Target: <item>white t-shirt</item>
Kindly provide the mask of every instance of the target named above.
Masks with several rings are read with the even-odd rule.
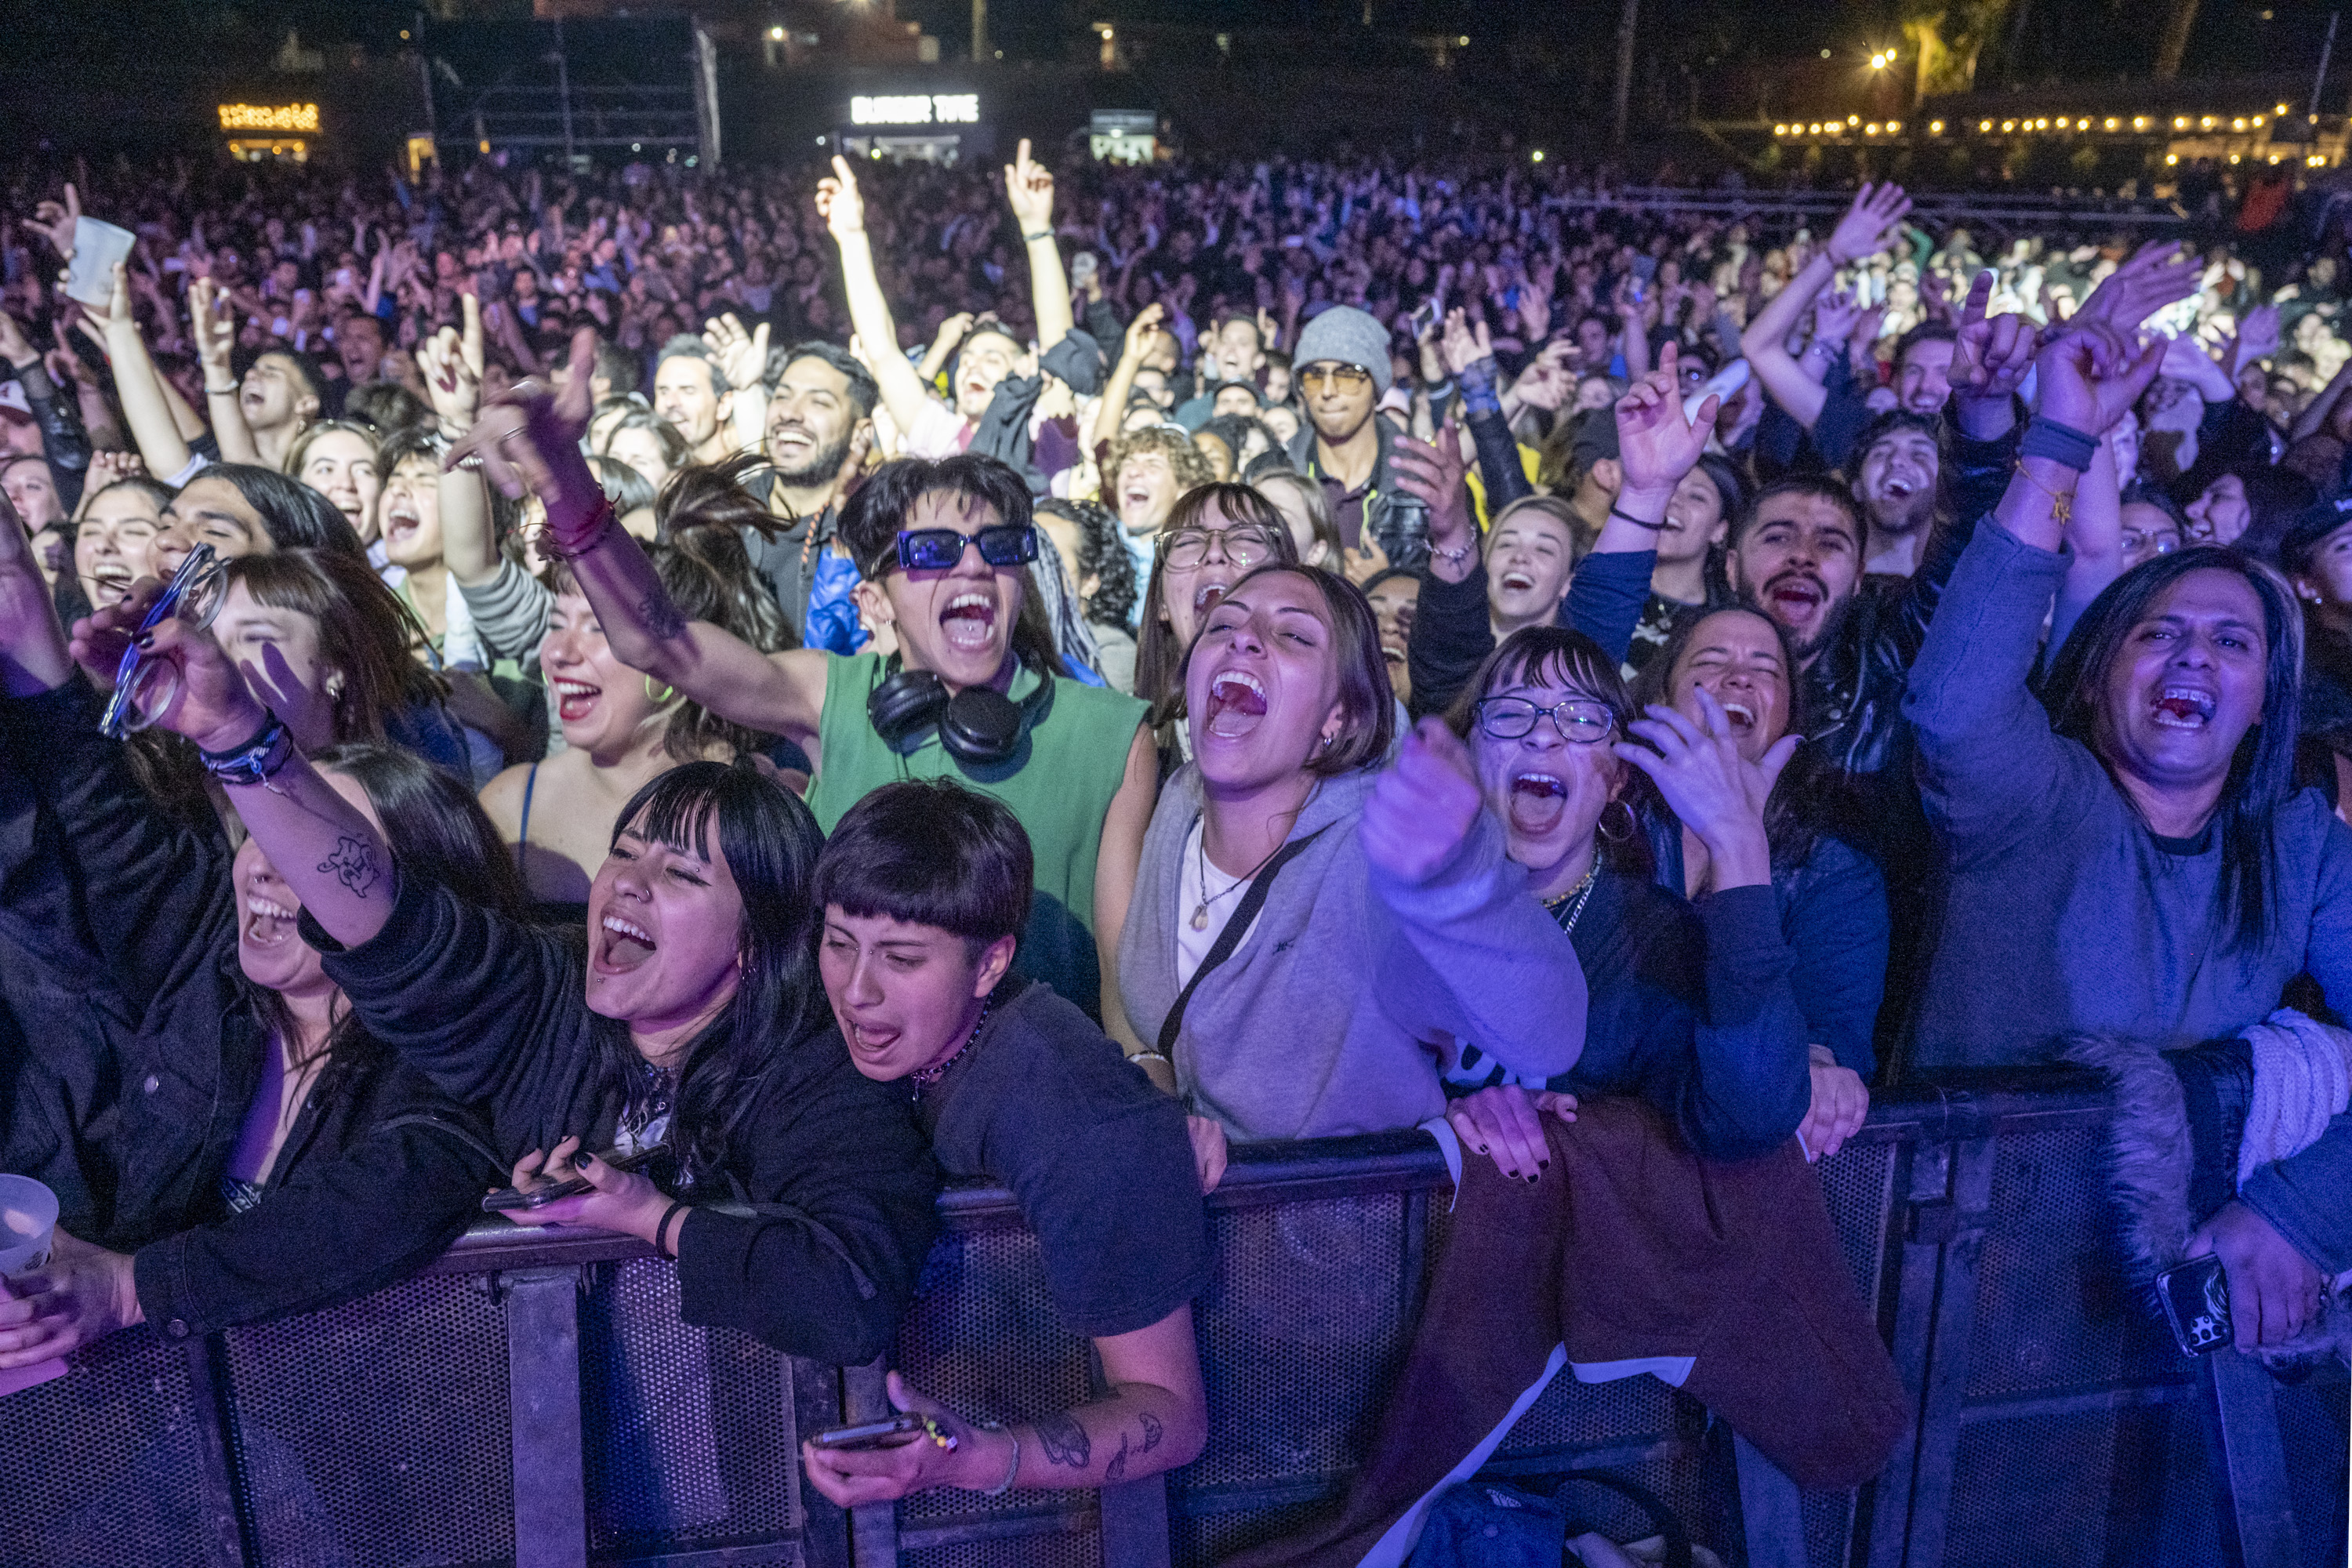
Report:
[[[1188,984],[1220,936],[1234,908],[1246,895],[1239,889],[1247,879],[1227,875],[1206,858],[1202,849],[1204,820],[1197,818],[1183,846],[1177,892],[1178,988]],[[1209,913],[1204,930],[1193,930],[1192,914],[1206,898]],[[1244,944],[1255,930],[1255,921],[1241,938]]]

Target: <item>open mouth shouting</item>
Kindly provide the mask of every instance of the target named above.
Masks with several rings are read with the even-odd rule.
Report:
[[[771,425],[767,434],[771,459],[780,466],[791,468],[804,462],[816,448],[816,443],[807,428],[795,420]]]
[[[1202,727],[1205,734],[1229,740],[1241,738],[1254,730],[1267,712],[1267,694],[1260,679],[1250,672],[1236,668],[1218,672],[1210,684]]]
[[[1762,597],[1772,616],[1785,625],[1808,626],[1826,608],[1830,593],[1824,581],[1808,572],[1789,572],[1774,577],[1766,584]]]
[[[100,607],[105,607],[120,602],[126,597],[134,579],[130,567],[121,562],[109,561],[98,564],[92,569],[91,581],[94,591],[92,596]]]
[[[602,695],[602,687],[574,678],[558,677],[551,683],[557,696],[559,721],[565,724],[580,724],[592,716]]]
[[[421,516],[414,503],[405,500],[387,505],[383,518],[382,533],[388,551],[396,551],[414,540],[422,527]]]
[[[256,948],[274,948],[282,946],[295,938],[299,908],[287,905],[250,891],[247,894],[245,920],[240,932],[241,940]]]
[[[643,966],[657,950],[657,942],[643,926],[609,910],[603,918],[595,934],[592,962],[597,973],[610,975],[630,973]]]
[[[964,652],[984,652],[991,645],[998,617],[998,608],[992,595],[971,590],[952,596],[939,613],[939,626],[949,647]]]
[[[1752,709],[1738,698],[1718,694],[1718,701],[1734,733],[1744,734],[1753,731],[1758,721]]]
[[[1513,774],[1509,782],[1508,810],[1511,826],[1525,837],[1540,837],[1558,826],[1568,806],[1570,791],[1566,781],[1556,773],[1540,768],[1526,768]]]
[[[2214,716],[2216,702],[2212,693],[2202,689],[2189,686],[2168,685],[2162,690],[2153,708],[2153,721],[2158,727],[2184,730],[2200,730],[2210,725]]]
[[[1520,594],[1532,590],[1536,584],[1533,576],[1526,571],[1515,568],[1503,573],[1498,581],[1498,585],[1505,593]]]

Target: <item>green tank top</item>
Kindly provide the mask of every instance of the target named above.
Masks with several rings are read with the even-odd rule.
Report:
[[[867,698],[887,675],[882,655],[829,658],[825,697],[820,721],[820,765],[806,799],[820,826],[828,833],[851,806],[875,788],[892,782],[948,778],[1003,802],[1029,835],[1035,864],[1033,911],[1016,959],[1019,968],[1098,1018],[1100,977],[1093,929],[1096,868],[1105,815],[1123,780],[1129,750],[1149,708],[1139,699],[1057,677],[1052,708],[1011,762],[999,769],[965,769],[931,735],[908,755],[895,754],[867,721]],[[1008,695],[1017,703],[1035,690],[1041,677],[1025,668],[1017,673]]]

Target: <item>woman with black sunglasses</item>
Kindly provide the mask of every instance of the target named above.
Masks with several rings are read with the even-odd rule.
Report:
[[[550,550],[565,557],[620,660],[730,722],[793,739],[821,759],[808,803],[825,829],[873,787],[898,780],[950,777],[1005,802],[1033,838],[1038,893],[1020,951],[1023,969],[1122,1033],[1113,963],[1156,793],[1157,763],[1140,701],[1067,677],[1027,574],[1036,552],[1028,489],[1005,464],[973,455],[884,464],[845,507],[840,534],[864,578],[855,592],[863,616],[893,631],[898,653],[844,657],[805,648],[769,654],[677,610],[640,546],[614,523],[611,507],[578,454],[593,341],[584,332],[574,345],[572,379],[561,402],[528,384],[488,405],[458,452],[478,455],[503,489],[537,494],[546,506]]]

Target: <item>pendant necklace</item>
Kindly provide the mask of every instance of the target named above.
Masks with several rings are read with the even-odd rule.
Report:
[[[1212,895],[1207,892],[1205,849],[1205,820],[1203,820],[1197,855],[1197,862],[1202,895],[1190,918],[1190,928],[1197,932],[1208,929],[1210,906],[1248,884],[1283,846],[1280,842],[1249,872],[1218,893]]]

